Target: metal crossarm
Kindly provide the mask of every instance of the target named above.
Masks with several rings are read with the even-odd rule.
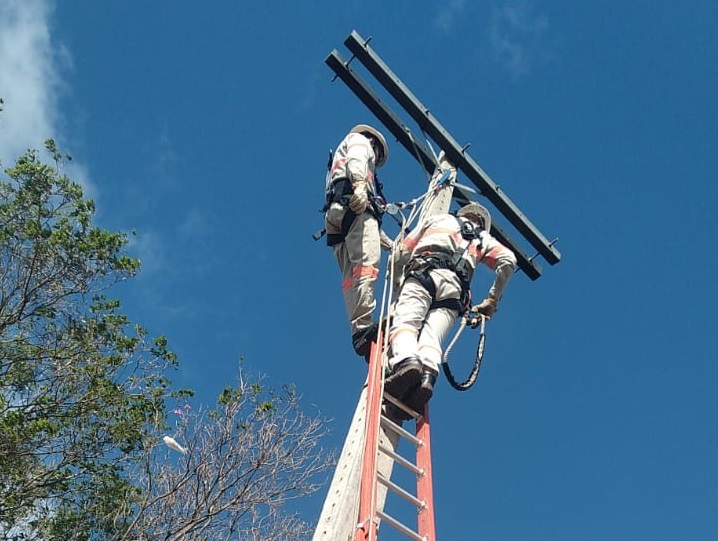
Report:
[[[432,173],[438,164],[437,164],[433,155],[422,142],[413,137],[411,131],[388,106],[371,88],[340,54],[337,50],[333,50],[326,59],[326,63],[335,73],[357,96],[386,127],[410,154],[416,158],[427,172]]]
[[[345,45],[368,70],[386,89],[418,124],[446,153],[448,159],[461,170],[527,240],[552,266],[560,261],[560,254],[553,244],[541,233],[466,152],[464,147],[459,144],[430,113],[429,109],[422,104],[369,46],[367,41],[362,38],[355,30],[345,39]]]
[[[433,173],[437,165],[434,156],[420,140],[414,136],[412,132],[362,78],[335,49],[324,61],[335,73],[357,96],[394,136],[399,143],[412,155],[429,174]],[[512,249],[517,258],[519,268],[532,280],[538,279],[541,275],[541,267],[535,262],[535,258],[529,256],[520,245],[516,242],[496,223],[492,223],[491,233],[501,242]],[[466,191],[459,187],[454,187],[454,197],[461,205],[472,199]]]

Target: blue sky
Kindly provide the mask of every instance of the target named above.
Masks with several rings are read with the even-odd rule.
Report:
[[[329,249],[309,236],[320,227],[326,154],[356,122],[380,124],[323,62],[327,57],[355,28],[461,144],[471,142],[469,153],[550,240],[556,237],[563,259],[535,282],[518,273],[509,284],[498,314],[489,325],[484,366],[474,389],[458,394],[441,379],[431,404],[437,537],[486,540],[639,540],[714,539],[718,523],[718,370],[715,351],[718,179],[718,4],[713,1],[671,2],[468,1],[360,2],[106,2],[3,0],[0,4],[0,96],[6,101],[0,124],[0,154],[7,166],[25,149],[53,136],[75,158],[69,171],[98,203],[98,224],[114,230],[137,231],[129,251],[144,262],[141,275],[117,291],[130,318],[167,337],[182,362],[174,382],[197,389],[196,405],[211,403],[225,383],[234,381],[240,355],[273,386],[295,382],[307,409],[334,419],[327,447],[341,447],[367,368],[352,352],[340,291],[339,274]],[[381,175],[389,200],[407,200],[423,193],[424,177],[416,162],[390,137],[390,158]],[[471,367],[477,336],[467,331],[451,355],[455,373]],[[300,506],[307,520],[317,519],[324,493]],[[492,276],[487,271],[474,279],[475,296],[487,291]]]

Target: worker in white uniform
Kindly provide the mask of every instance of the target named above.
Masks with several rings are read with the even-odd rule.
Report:
[[[342,140],[333,155],[327,176],[326,185],[325,227],[327,235],[327,244],[332,247],[342,275],[342,289],[352,337],[352,345],[358,355],[368,357],[370,346],[376,335],[377,327],[372,320],[376,305],[375,286],[378,276],[382,248],[390,250],[393,242],[381,229],[380,225],[383,196],[375,171],[386,163],[388,156],[388,147],[384,136],[372,126],[361,124],[352,128],[348,135]]]
[[[404,267],[404,281],[398,293],[389,334],[391,353],[389,360],[390,372],[385,381],[385,391],[420,413],[432,395],[442,356],[442,343],[458,316],[470,307],[470,283],[477,265],[483,263],[495,272],[494,280],[485,299],[470,310],[490,317],[494,314],[507,283],[514,272],[517,261],[513,252],[490,235],[491,218],[487,209],[477,203],[469,203],[453,214],[441,214],[430,217],[407,236],[398,247],[407,263]]]

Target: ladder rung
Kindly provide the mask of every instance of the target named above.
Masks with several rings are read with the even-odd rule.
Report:
[[[415,419],[419,419],[421,416],[421,414],[410,408],[405,404],[401,401],[397,399],[393,396],[385,392],[383,396],[385,400],[389,402]]]
[[[400,496],[417,507],[419,511],[423,510],[426,506],[424,502],[415,497],[415,496],[396,484],[389,480],[381,474],[378,474],[377,477],[378,482],[382,484],[391,490],[396,494]]]
[[[416,437],[383,415],[381,415],[381,426],[394,432],[405,438],[412,443],[418,447],[422,447],[424,443],[422,439]]]
[[[412,530],[392,517],[388,515],[382,511],[377,511],[377,515],[380,519],[384,521],[405,535],[412,538],[416,541],[427,541],[425,537],[421,536],[416,532]]]
[[[423,476],[425,472],[423,468],[419,468],[413,463],[408,460],[395,452],[391,449],[379,443],[379,450],[415,474],[419,476]]]

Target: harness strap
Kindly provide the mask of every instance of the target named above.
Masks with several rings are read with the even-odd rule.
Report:
[[[434,309],[441,308],[445,308],[450,309],[456,311],[461,315],[467,311],[467,304],[462,304],[461,300],[453,298],[455,299],[445,299],[440,301],[436,301],[432,302],[431,308]]]
[[[348,203],[349,198],[353,192],[351,180],[345,177],[343,177],[335,180],[329,185],[325,195],[326,202],[323,210],[325,213],[333,202],[338,202],[344,205]]]
[[[328,210],[332,203],[338,203],[346,208],[346,212],[342,220],[340,233],[327,234],[327,246],[333,246],[344,241],[353,223],[357,216],[348,206],[350,197],[353,192],[351,181],[347,178],[343,177],[332,182],[326,196],[326,203],[323,209],[324,213]],[[367,209],[377,220],[380,228],[382,213],[376,204],[372,197],[370,197],[370,205]],[[379,194],[381,194],[381,183],[376,182]]]
[[[432,303],[429,309],[446,308],[457,311],[461,315],[467,311],[470,303],[470,293],[469,282],[464,280],[460,275],[461,292],[459,298],[436,300],[436,287],[430,273],[431,270],[442,268],[446,268],[452,270],[448,265],[450,262],[446,254],[440,254],[445,257],[438,257],[434,256],[420,260],[418,266],[408,265],[414,268],[407,268],[406,277],[415,278],[430,295],[432,299]]]
[[[470,221],[455,216],[463,241],[453,254],[439,253],[435,254],[431,253],[424,256],[419,256],[410,262],[405,269],[405,276],[415,278],[425,288],[432,298],[431,308],[448,308],[457,311],[461,316],[468,310],[471,298],[470,283],[473,276],[473,270],[464,256],[472,242],[477,241],[481,249],[480,233],[480,228],[474,226]],[[461,290],[460,299],[450,299],[436,300],[436,288],[430,274],[430,270],[442,268],[452,270],[459,278]]]

